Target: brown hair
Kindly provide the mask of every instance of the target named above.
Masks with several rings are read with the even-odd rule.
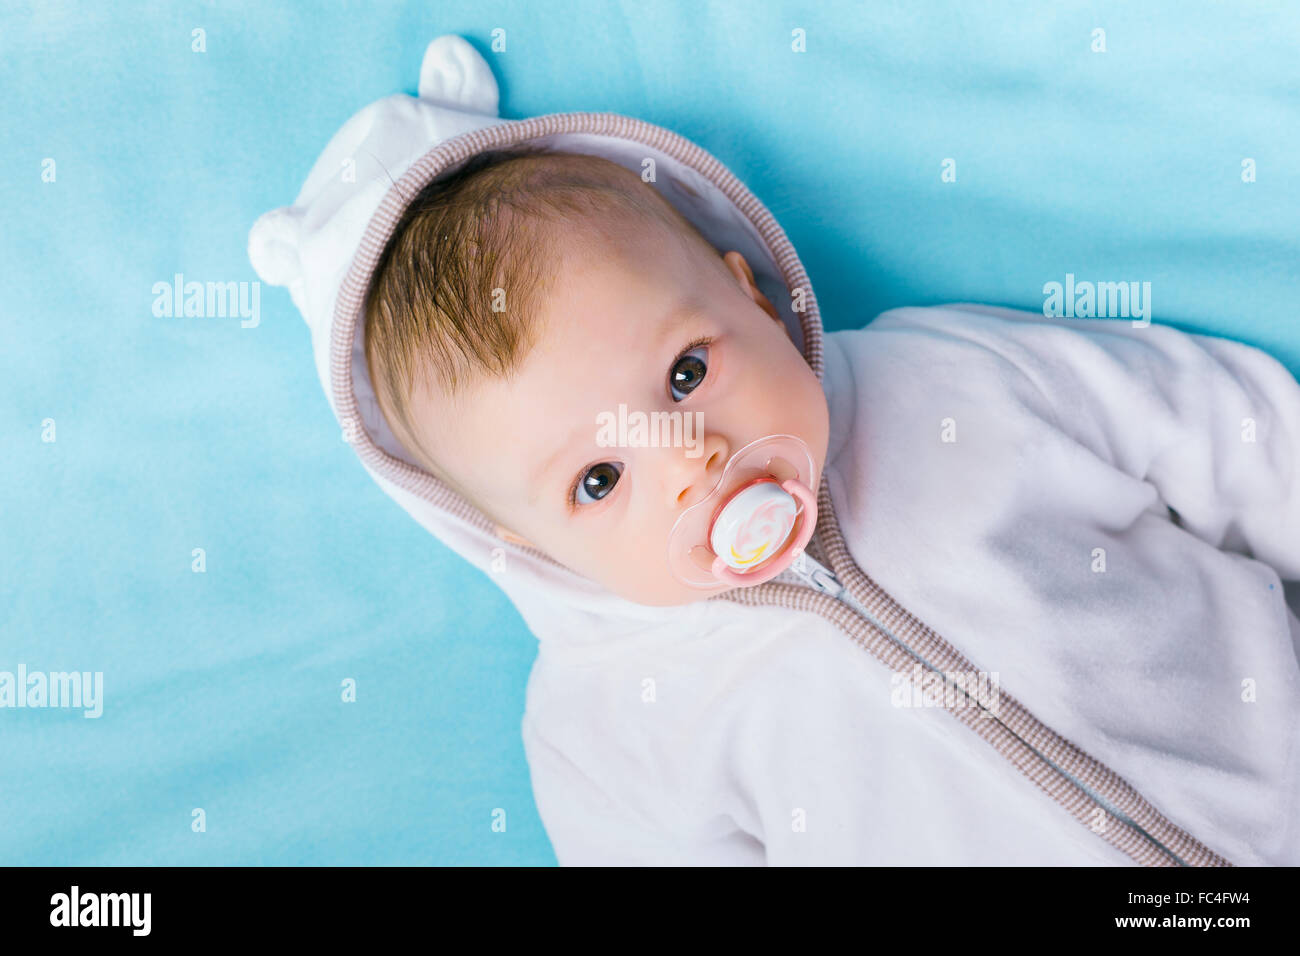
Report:
[[[535,318],[541,292],[554,279],[560,247],[548,225],[580,223],[585,228],[564,230],[565,243],[616,239],[644,227],[647,217],[656,218],[687,242],[699,243],[717,259],[717,251],[652,187],[631,170],[603,158],[524,145],[482,152],[422,189],[404,211],[377,264],[366,297],[364,338],[366,362],[380,407],[395,435],[434,473],[446,479],[422,444],[409,412],[409,397],[431,370],[444,394],[453,396],[478,375],[508,376],[531,350],[537,334]]]

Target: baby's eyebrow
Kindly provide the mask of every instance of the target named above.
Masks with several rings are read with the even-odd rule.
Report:
[[[671,337],[682,328],[698,320],[705,313],[703,303],[693,297],[681,300],[673,308],[669,310],[659,324],[657,343],[660,348],[664,347]]]

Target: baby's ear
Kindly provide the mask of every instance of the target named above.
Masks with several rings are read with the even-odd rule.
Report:
[[[510,543],[522,546],[536,549],[536,546],[527,539],[514,533],[499,523],[494,523],[495,534],[501,539]]]
[[[724,262],[739,282],[744,292],[770,316],[784,327],[784,323],[776,309],[756,285],[751,268],[741,253],[733,250],[726,253],[723,257]]]

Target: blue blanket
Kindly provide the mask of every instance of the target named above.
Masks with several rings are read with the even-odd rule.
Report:
[[[518,727],[535,643],[495,584],[443,549],[374,487],[341,437],[316,380],[306,330],[282,289],[262,289],[256,319],[175,315],[162,291],[175,281],[251,283],[245,237],[258,213],[291,201],[320,148],[346,118],[375,97],[414,89],[423,47],[439,33],[462,33],[494,63],[507,117],[580,109],[626,113],[672,128],[714,152],[776,213],[808,267],[828,329],[857,327],[890,306],[966,301],[1040,310],[1049,282],[1150,282],[1153,320],[1257,344],[1300,373],[1300,327],[1293,318],[1300,250],[1300,89],[1293,64],[1300,6],[1206,2],[999,3],[829,2],[815,4],[526,2],[271,7],[256,1],[190,8],[159,0],[133,6],[40,3],[0,12],[0,68],[8,113],[0,128],[6,344],[0,363],[0,672],[103,674],[99,717],[73,707],[0,708],[0,864],[554,863],[532,800]]]

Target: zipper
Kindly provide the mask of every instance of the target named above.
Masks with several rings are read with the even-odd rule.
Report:
[[[832,570],[812,557],[805,550],[798,555],[788,570],[814,590],[838,600],[874,626],[898,647],[927,669],[942,674],[933,665],[896,636],[893,631],[869,611],[838,578]]]
[[[868,610],[837,577],[834,571],[812,557],[805,550],[799,554],[787,570],[792,571],[796,577],[819,593],[825,594],[843,603],[864,619],[873,625],[891,641],[923,667],[947,681],[943,671],[936,667],[901,640],[881,621]]]
[[[800,552],[788,569],[813,589],[841,601],[886,633],[890,633],[847,589],[839,580],[832,570],[815,559],[805,551]]]
[[[947,681],[944,672],[931,664],[901,640],[863,605],[838,578],[832,570],[812,557],[805,551],[800,552],[787,570],[816,592],[827,595],[843,603],[874,626],[898,647],[927,669]],[[1003,724],[1007,731],[1017,737],[1045,763],[1077,786],[1109,814],[1131,828],[1170,857],[1180,866],[1188,866],[1186,861],[1100,794],[1031,745],[1012,729]],[[988,712],[979,701],[972,698],[973,703],[985,711],[983,716],[998,719],[996,714]]]

